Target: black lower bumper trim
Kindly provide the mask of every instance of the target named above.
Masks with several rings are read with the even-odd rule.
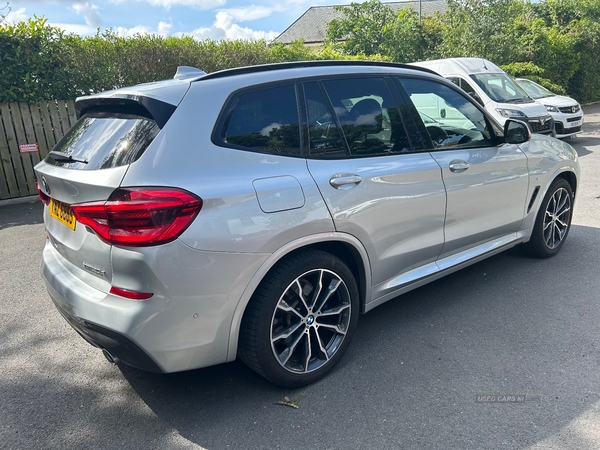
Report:
[[[98,348],[107,350],[114,357],[126,364],[146,371],[158,373],[165,373],[153,359],[136,344],[128,338],[121,334],[75,316],[70,313],[55,303],[58,310],[72,327],[87,341],[92,345]]]

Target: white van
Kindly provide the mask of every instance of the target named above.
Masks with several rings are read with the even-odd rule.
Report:
[[[554,131],[554,121],[544,105],[534,100],[510,77],[501,69],[490,61],[480,58],[451,58],[411,63],[414,65],[430,69],[455,83],[475,99],[502,125],[509,117],[527,122],[534,133],[547,134],[552,135]],[[443,108],[437,114],[432,104],[431,118],[438,120],[436,116],[444,113]]]

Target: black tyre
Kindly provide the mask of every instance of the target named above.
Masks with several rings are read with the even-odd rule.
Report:
[[[354,275],[338,257],[322,251],[310,250],[289,257],[278,264],[263,281],[255,293],[245,312],[240,331],[238,354],[248,366],[273,383],[283,387],[296,387],[313,383],[327,374],[339,361],[349,345],[358,321],[359,305],[359,294]]]
[[[545,258],[553,256],[560,251],[567,237],[571,225],[573,201],[574,196],[570,185],[566,180],[559,178],[554,181],[543,200],[538,213],[531,238],[529,242],[525,243],[523,248],[531,255],[536,257]]]

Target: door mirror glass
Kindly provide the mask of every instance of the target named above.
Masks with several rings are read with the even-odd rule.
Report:
[[[531,132],[527,124],[521,121],[516,120],[512,119],[507,119],[504,125],[504,134],[506,142],[510,144],[520,144],[529,141],[531,137]]]

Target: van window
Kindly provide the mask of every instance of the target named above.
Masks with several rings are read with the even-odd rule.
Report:
[[[456,85],[462,89],[469,94],[475,94],[475,91],[471,84],[462,78],[458,77],[448,77],[447,79],[451,81]]]
[[[485,74],[479,74],[471,75],[471,77],[484,92],[493,100],[498,103],[513,103],[517,104],[528,103],[532,103],[533,101],[525,92],[522,88],[518,87],[514,81],[504,73],[487,73]]]
[[[466,80],[462,78],[458,77],[449,77],[448,79],[458,86],[470,95],[474,99],[482,105],[484,105],[484,103],[480,97],[475,91],[472,85]]]

